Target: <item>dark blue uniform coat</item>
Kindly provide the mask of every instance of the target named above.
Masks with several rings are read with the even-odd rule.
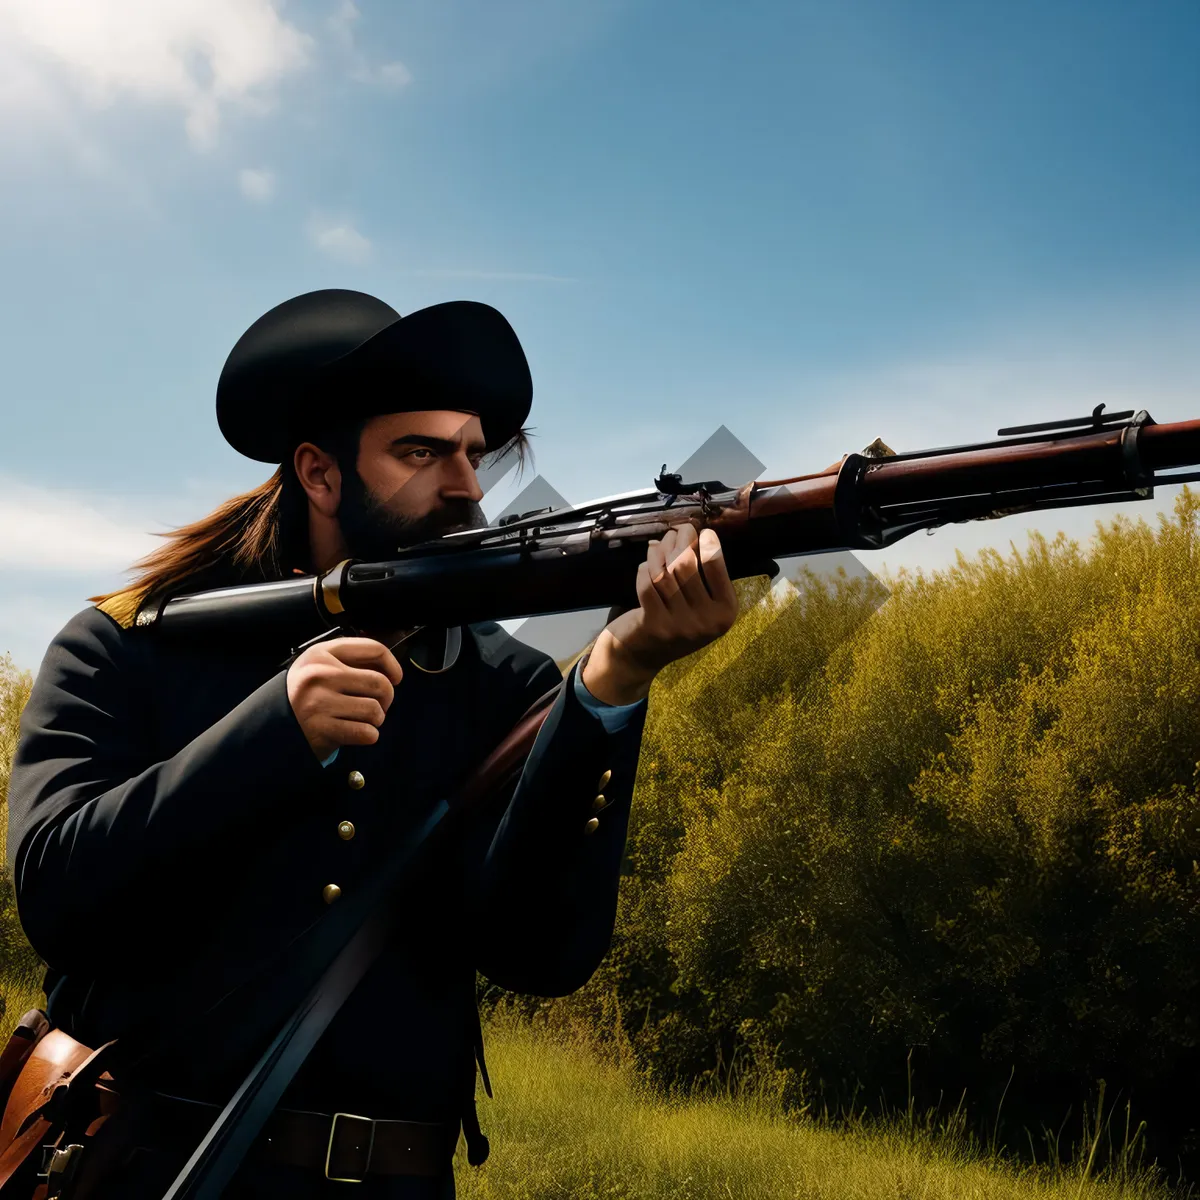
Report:
[[[552,661],[488,623],[469,627],[458,663],[445,674],[428,674],[408,663],[375,746],[342,748],[330,767],[317,762],[290,707],[278,646],[257,655],[167,644],[92,607],[76,616],[54,640],[39,671],[22,723],[10,788],[9,864],[24,932],[47,964],[48,1012],[54,1023],[90,1046],[136,1032],[150,1014],[179,1030],[169,1055],[140,1068],[153,1088],[223,1103],[317,976],[312,940],[332,930],[340,901],[324,898],[329,883],[348,895],[478,764],[537,698],[557,684],[560,691],[517,785],[432,863],[409,901],[390,946],[339,1013],[285,1096],[283,1106],[424,1121],[456,1120],[476,1085],[473,1046],[476,970],[506,990],[550,996],[569,993],[587,982],[609,947],[645,709],[642,701],[614,733],[583,702]],[[605,772],[599,829],[585,832]]]

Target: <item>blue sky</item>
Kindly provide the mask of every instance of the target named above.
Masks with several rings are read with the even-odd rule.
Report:
[[[508,315],[526,347],[535,380],[536,469],[571,500],[646,485],[663,460],[677,465],[722,422],[767,464],[766,477],[817,469],[879,436],[899,450],[991,437],[1000,425],[1083,414],[1096,404],[1149,409],[1159,422],[1200,417],[1200,8],[1195,1],[943,3],[930,0],[727,4],[646,0],[313,0],[0,0],[0,559],[10,583],[0,601],[0,647],[34,668],[49,638],[93,591],[114,586],[155,530],[190,519],[266,474],[222,442],[212,413],[216,378],[233,341],[266,308],[312,287],[345,286],[376,293],[403,312],[455,297],[488,301]],[[863,561],[874,570],[945,565],[958,547],[1005,546],[1033,526],[1085,537],[1111,507],[943,530]],[[487,498],[497,511],[517,490],[509,480]],[[1171,505],[1174,489],[1163,489],[1138,515]]]

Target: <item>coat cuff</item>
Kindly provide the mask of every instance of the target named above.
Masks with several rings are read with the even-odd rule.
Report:
[[[583,669],[582,663],[586,661],[586,656],[574,673],[574,695],[585,709],[597,716],[608,733],[616,733],[627,726],[647,703],[646,698],[627,705],[612,705],[597,698],[588,690],[582,679]]]

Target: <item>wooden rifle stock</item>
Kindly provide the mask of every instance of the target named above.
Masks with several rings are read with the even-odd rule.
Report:
[[[896,454],[879,443],[818,473],[730,487],[719,481],[687,482],[663,472],[651,491],[620,494],[571,508],[530,513],[487,529],[457,533],[402,550],[386,563],[344,562],[325,574],[155,599],[139,612],[136,624],[193,640],[212,634],[297,645],[325,631],[453,625],[635,603],[634,580],[648,542],[684,522],[719,533],[731,578],[777,573],[777,557],[829,551],[881,549],[921,529],[1044,509],[1151,499],[1155,485],[1200,480],[1200,471],[1164,475],[1175,468],[1200,466],[1200,420],[1157,425],[1145,411],[1102,415],[1102,404],[1089,417],[999,430],[997,441]]]

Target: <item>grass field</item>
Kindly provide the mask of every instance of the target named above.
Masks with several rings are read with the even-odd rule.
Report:
[[[1152,1200],[1178,1194],[1156,1183],[1149,1172],[1130,1164],[1098,1180],[1087,1169],[1087,1143],[1073,1164],[1022,1168],[973,1148],[959,1132],[900,1118],[889,1124],[840,1129],[782,1118],[769,1104],[746,1099],[671,1103],[645,1093],[627,1071],[597,1062],[582,1044],[531,1032],[509,1019],[492,1020],[486,1034],[495,1099],[480,1098],[480,1123],[492,1141],[492,1155],[482,1168],[469,1167],[461,1144],[456,1167],[460,1200],[667,1200],[956,1200]]]
[[[470,1167],[461,1142],[456,1167],[459,1200],[888,1200],[1168,1200],[1193,1193],[1169,1189],[1132,1159],[1100,1179],[1087,1169],[1089,1145],[1077,1130],[1073,1162],[1021,1167],[973,1146],[958,1124],[899,1117],[887,1123],[859,1121],[839,1125],[784,1119],[770,1102],[747,1097],[686,1102],[664,1100],[641,1086],[630,1071],[599,1061],[584,1042],[559,1033],[538,1032],[502,1014],[485,1023],[489,1066],[497,1098],[489,1100],[480,1092],[480,1121],[492,1142],[492,1155],[482,1168]],[[21,1012],[45,1002],[39,991],[16,995],[10,985],[8,1010],[0,1022],[5,1039]]]

